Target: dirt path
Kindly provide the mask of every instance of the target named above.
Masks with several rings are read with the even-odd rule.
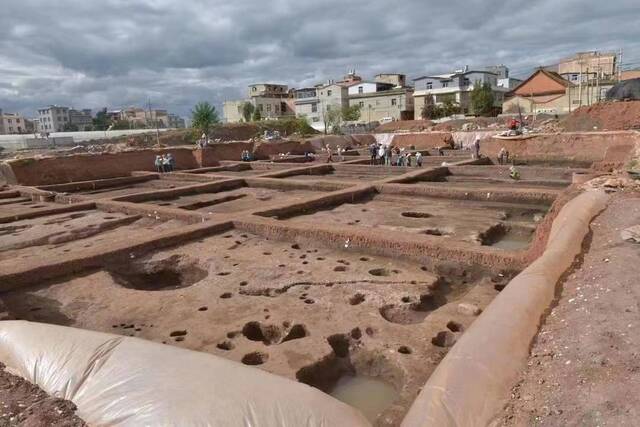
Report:
[[[608,208],[593,221],[588,250],[582,263],[570,273],[563,284],[558,302],[544,323],[532,349],[530,359],[521,381],[514,389],[503,419],[503,425],[586,426],[637,426],[640,418],[640,294],[640,245],[622,240],[620,233],[624,228],[640,224],[640,194],[616,194]]]

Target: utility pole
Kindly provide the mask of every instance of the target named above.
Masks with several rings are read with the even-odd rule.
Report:
[[[624,49],[620,48],[619,55],[619,60],[617,66],[617,72],[618,82],[622,81],[621,80],[622,63],[623,55],[623,50]]]
[[[583,63],[581,58],[579,62],[580,67],[579,82],[579,106],[582,106],[582,79],[583,81],[582,67]]]
[[[156,142],[157,146],[160,146],[159,135],[158,122],[157,120],[153,120],[155,121],[156,129]],[[150,97],[148,100],[148,104],[149,120],[151,120],[152,114]]]

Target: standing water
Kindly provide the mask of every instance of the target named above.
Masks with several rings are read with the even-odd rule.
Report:
[[[369,421],[374,422],[381,413],[391,405],[398,395],[395,389],[388,384],[376,378],[364,376],[353,376],[345,375],[340,378],[335,386],[330,393],[331,396],[359,410]]]

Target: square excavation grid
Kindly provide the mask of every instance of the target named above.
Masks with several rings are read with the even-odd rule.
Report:
[[[55,185],[18,191],[6,186],[0,192],[0,295],[9,317],[65,325],[132,336],[211,353],[297,380],[331,393],[348,378],[376,377],[387,387],[378,420],[398,424],[422,386],[455,341],[527,261],[537,230],[549,222],[552,203],[570,182],[572,168],[521,167],[521,181],[510,181],[506,167],[465,165],[444,167],[402,168],[348,164],[225,162],[222,166],[162,175],[140,174],[130,177]],[[441,158],[433,157],[434,164],[441,165]]]

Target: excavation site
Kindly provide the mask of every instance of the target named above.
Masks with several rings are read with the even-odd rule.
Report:
[[[52,355],[47,369],[62,369],[59,380],[49,380],[40,371],[28,379],[50,394],[72,401],[78,408],[77,415],[89,424],[151,423],[166,415],[162,406],[194,404],[188,423],[195,422],[200,407],[209,406],[211,419],[253,397],[270,408],[268,401],[288,402],[284,412],[312,408],[329,425],[446,425],[466,412],[485,420],[495,416],[528,357],[530,345],[562,279],[582,251],[589,224],[618,188],[609,182],[638,149],[637,132],[542,133],[527,139],[505,140],[483,135],[479,158],[472,155],[468,142],[440,147],[441,136],[433,131],[385,138],[423,156],[421,165],[399,166],[373,165],[367,147],[381,138],[377,134],[266,142],[242,141],[221,142],[208,148],[174,145],[98,154],[52,153],[6,160],[0,164],[0,312],[6,329],[0,332],[23,350],[0,352],[0,362],[17,370],[63,346],[76,347],[72,362],[58,368]],[[141,403],[120,388],[119,375],[132,375],[130,385],[145,394],[151,409],[135,409]],[[172,153],[178,166],[171,172],[156,172],[152,162],[157,153]],[[224,402],[212,404],[208,397],[212,389],[229,390]],[[350,147],[328,162],[325,145]],[[511,162],[500,165],[496,156],[504,145],[511,152]],[[25,339],[24,325],[37,325],[38,333]],[[245,149],[255,153],[253,162],[239,161]],[[132,401],[123,408],[116,407],[119,394]]]

